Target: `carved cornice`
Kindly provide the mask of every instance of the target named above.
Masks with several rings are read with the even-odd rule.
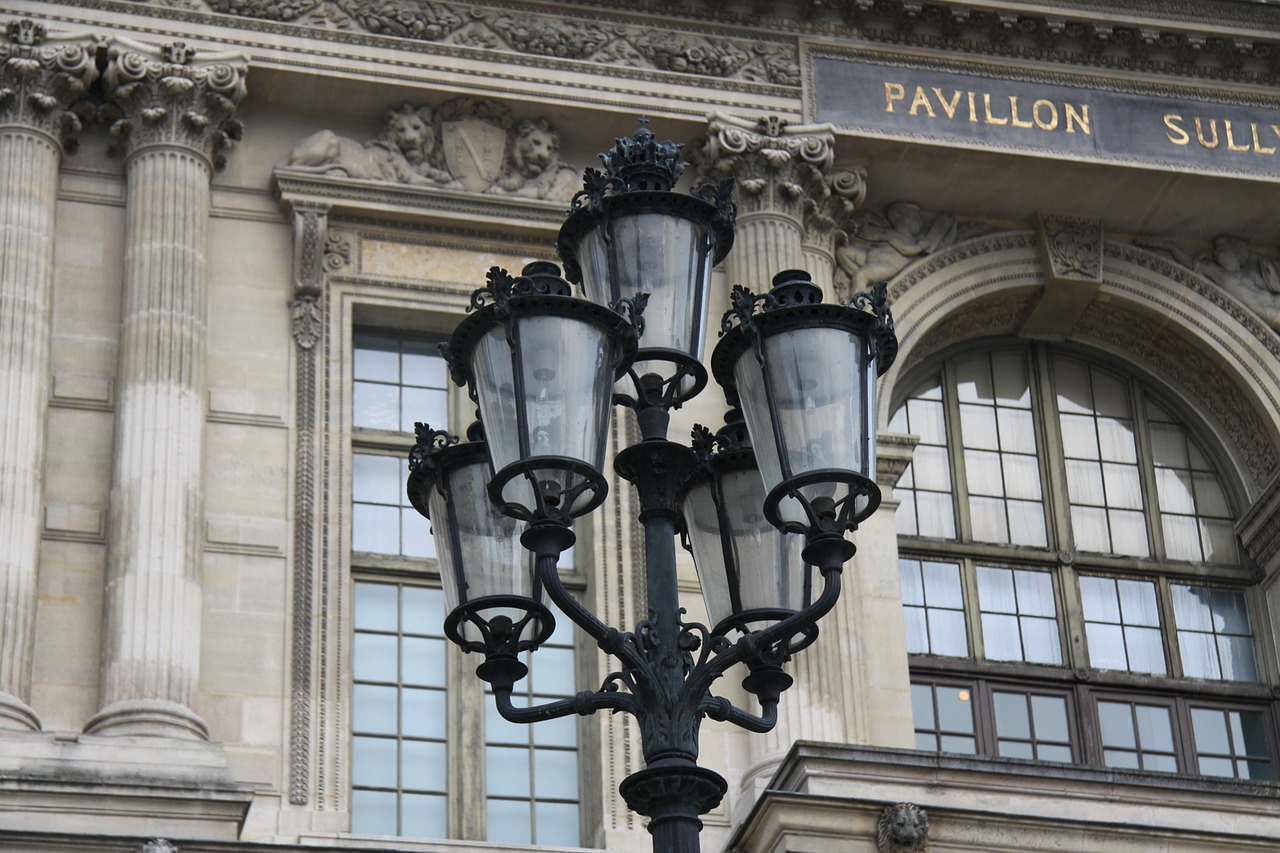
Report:
[[[834,169],[834,133],[831,125],[792,125],[776,117],[752,121],[716,112],[709,122],[707,139],[699,145],[694,156],[701,174],[714,179],[731,176],[735,179],[740,217],[763,212],[784,214],[805,225],[807,239],[833,234],[839,222],[847,218],[866,195],[864,167]]]
[[[339,41],[358,35],[406,39],[613,65],[793,86],[800,82],[796,46],[736,37],[735,28],[749,28],[774,36],[780,33],[808,34],[882,44],[1107,69],[1122,73],[1156,73],[1191,78],[1267,84],[1280,78],[1280,9],[1270,5],[1182,0],[1153,4],[1146,0],[1066,0],[1048,12],[1011,2],[1004,9],[976,3],[916,2],[909,0],[687,0],[681,4],[665,0],[575,0],[576,14],[555,14],[538,2],[505,4],[503,9],[426,0],[153,0],[123,4],[105,0],[68,0],[73,4],[109,8],[125,6],[161,16],[206,16],[210,12],[241,18],[257,29],[313,28],[323,38]],[[644,23],[637,15],[658,15],[675,25],[661,30]],[[724,27],[723,35],[706,33],[708,22]]]
[[[88,89],[98,76],[95,60],[97,41],[89,36],[50,38],[41,24],[25,19],[8,22],[5,41],[0,44],[0,125],[22,125],[42,130],[61,142],[66,150],[74,150],[74,140],[68,136],[81,128],[80,113],[89,114],[94,110],[84,100]]]
[[[237,106],[246,94],[247,57],[237,53],[200,54],[182,42],[172,42],[157,48],[117,36],[108,46],[108,65],[102,80],[108,104],[105,111],[119,151],[126,153],[154,144],[173,144],[191,148],[206,156],[217,170],[225,164],[224,152],[240,135],[241,125],[234,117]]]

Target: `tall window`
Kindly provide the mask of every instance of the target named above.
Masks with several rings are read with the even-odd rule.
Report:
[[[353,338],[352,405],[351,561],[353,574],[351,737],[351,828],[356,833],[578,846],[581,834],[577,717],[526,725],[509,724],[498,715],[482,681],[470,674],[479,660],[464,655],[443,637],[445,606],[429,524],[408,503],[405,487],[407,452],[413,442],[414,420],[461,433],[466,425],[450,419],[446,365],[428,339],[385,333],[357,332]],[[558,613],[556,633],[530,661],[530,675],[516,686],[525,690],[514,701],[534,704],[574,695],[576,669],[572,625]],[[561,568],[572,566],[572,552],[561,556]],[[483,779],[483,786],[457,782]],[[461,744],[483,745],[482,751]]]
[[[1001,348],[943,360],[898,403],[889,428],[921,437],[912,461],[898,484],[901,580],[918,748],[1169,772],[1256,779],[1276,778],[1276,704],[1259,677],[1250,573],[1234,535],[1231,500],[1208,447],[1156,390],[1121,371],[1044,345]]]

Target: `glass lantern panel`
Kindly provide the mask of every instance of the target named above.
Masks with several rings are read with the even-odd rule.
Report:
[[[432,491],[430,498],[431,517],[439,536],[437,540],[442,581],[447,607],[450,611],[461,605],[485,596],[508,595],[531,597],[534,589],[534,556],[519,543],[525,524],[501,514],[488,498],[486,487],[490,469],[483,459],[451,470],[448,475],[448,499],[439,487]],[[509,608],[486,608],[484,613],[487,618],[502,614],[518,620],[522,612]],[[463,630],[468,639],[481,640],[478,629],[468,623]],[[456,547],[453,538],[454,529],[458,537]]]
[[[630,297],[642,291],[650,295],[644,311],[645,329],[639,343],[642,348],[665,348],[678,350],[700,360],[706,319],[706,284],[710,274],[712,241],[707,225],[671,213],[649,212],[612,216],[585,236],[577,249],[583,275],[583,287],[587,299],[607,307],[621,297]],[[615,254],[616,278],[610,279],[609,251]]]
[[[764,343],[766,368],[762,368],[751,349],[741,354],[735,367],[735,380],[767,493],[788,478],[820,470],[854,472],[870,478],[869,417],[871,406],[873,364],[863,339],[846,329],[809,327],[789,330],[769,336]],[[821,482],[799,489],[808,500],[827,495],[838,503],[850,494],[844,483]],[[785,498],[779,506],[783,520],[805,523],[805,516],[797,499]],[[765,388],[771,389],[772,402]]]
[[[514,333],[516,352],[507,344],[505,327],[496,326],[478,343],[472,354],[472,367],[482,417],[495,472],[521,460],[552,457],[582,462],[599,472],[603,466],[615,365],[614,348],[605,327],[563,316],[519,316]],[[538,480],[555,482],[565,492],[579,485],[582,477],[557,468],[532,466]],[[503,498],[530,508],[534,505],[531,487],[526,478],[517,477],[508,484]],[[522,387],[518,396],[514,370],[520,364]],[[517,417],[521,410],[526,418],[523,427]]]

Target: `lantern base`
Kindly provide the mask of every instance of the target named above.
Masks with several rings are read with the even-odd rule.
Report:
[[[613,400],[616,405],[624,405],[638,412],[646,409],[659,408],[665,411],[679,408],[703,390],[708,383],[708,372],[699,360],[680,350],[664,348],[640,348],[632,366],[624,377],[619,378],[615,385]]]
[[[496,473],[488,485],[489,498],[506,515],[523,521],[554,520],[566,522],[593,510],[602,504],[608,493],[607,480],[598,470],[580,459],[555,456],[537,456],[530,459],[511,463]]]
[[[881,493],[877,484],[867,476],[845,469],[820,469],[806,472],[784,481],[772,489],[766,497],[764,504],[764,516],[773,524],[783,531],[811,535],[826,532],[842,533],[847,530],[853,530],[877,509],[881,501]],[[782,512],[784,500],[792,504],[789,518],[784,518]],[[796,504],[804,516],[804,521],[794,517]],[[813,494],[815,485],[831,495]]]
[[[468,652],[481,652],[487,656],[512,655],[536,649],[550,637],[555,627],[555,620],[548,608],[533,599],[514,595],[495,595],[477,598],[455,608],[447,617],[444,624],[445,636]],[[469,636],[471,628],[480,636]]]

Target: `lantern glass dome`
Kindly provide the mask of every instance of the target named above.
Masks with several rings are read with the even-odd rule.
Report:
[[[512,634],[502,640],[517,649],[534,648],[548,636],[554,624],[541,602],[542,591],[536,575],[534,555],[520,545],[520,536],[528,525],[500,512],[486,494],[490,470],[485,441],[475,440],[461,444],[447,433],[419,425],[419,443],[411,457],[412,472],[408,484],[409,496],[416,509],[430,519],[437,546],[442,588],[450,615],[445,626],[447,634],[466,649],[484,650],[489,634],[510,624]]]
[[[897,347],[882,286],[873,295],[859,294],[848,306],[822,304],[822,293],[802,270],[780,272],[770,293],[759,297],[741,288],[735,289],[732,307],[724,320],[725,333],[713,356],[713,371],[731,399],[739,400],[753,444],[766,492],[765,513],[773,523],[789,531],[811,533],[852,529],[878,507],[880,494],[874,480],[874,396],[876,376],[891,364]]]
[[[801,557],[802,538],[781,532],[766,519],[762,509],[766,494],[758,471],[753,467],[742,467],[701,477],[688,489],[681,503],[681,512],[711,621],[717,634],[734,627],[750,631],[803,609],[811,600],[811,573]]]
[[[635,329],[620,313],[571,296],[555,265],[542,262],[529,265],[518,280],[497,269],[491,270],[489,286],[473,294],[474,313],[460,324],[447,348],[455,381],[468,383],[485,425],[494,474],[488,493],[503,512],[528,520],[537,517],[573,518],[591,510],[602,502],[608,489],[602,473],[614,381],[629,366],[635,351]]]

